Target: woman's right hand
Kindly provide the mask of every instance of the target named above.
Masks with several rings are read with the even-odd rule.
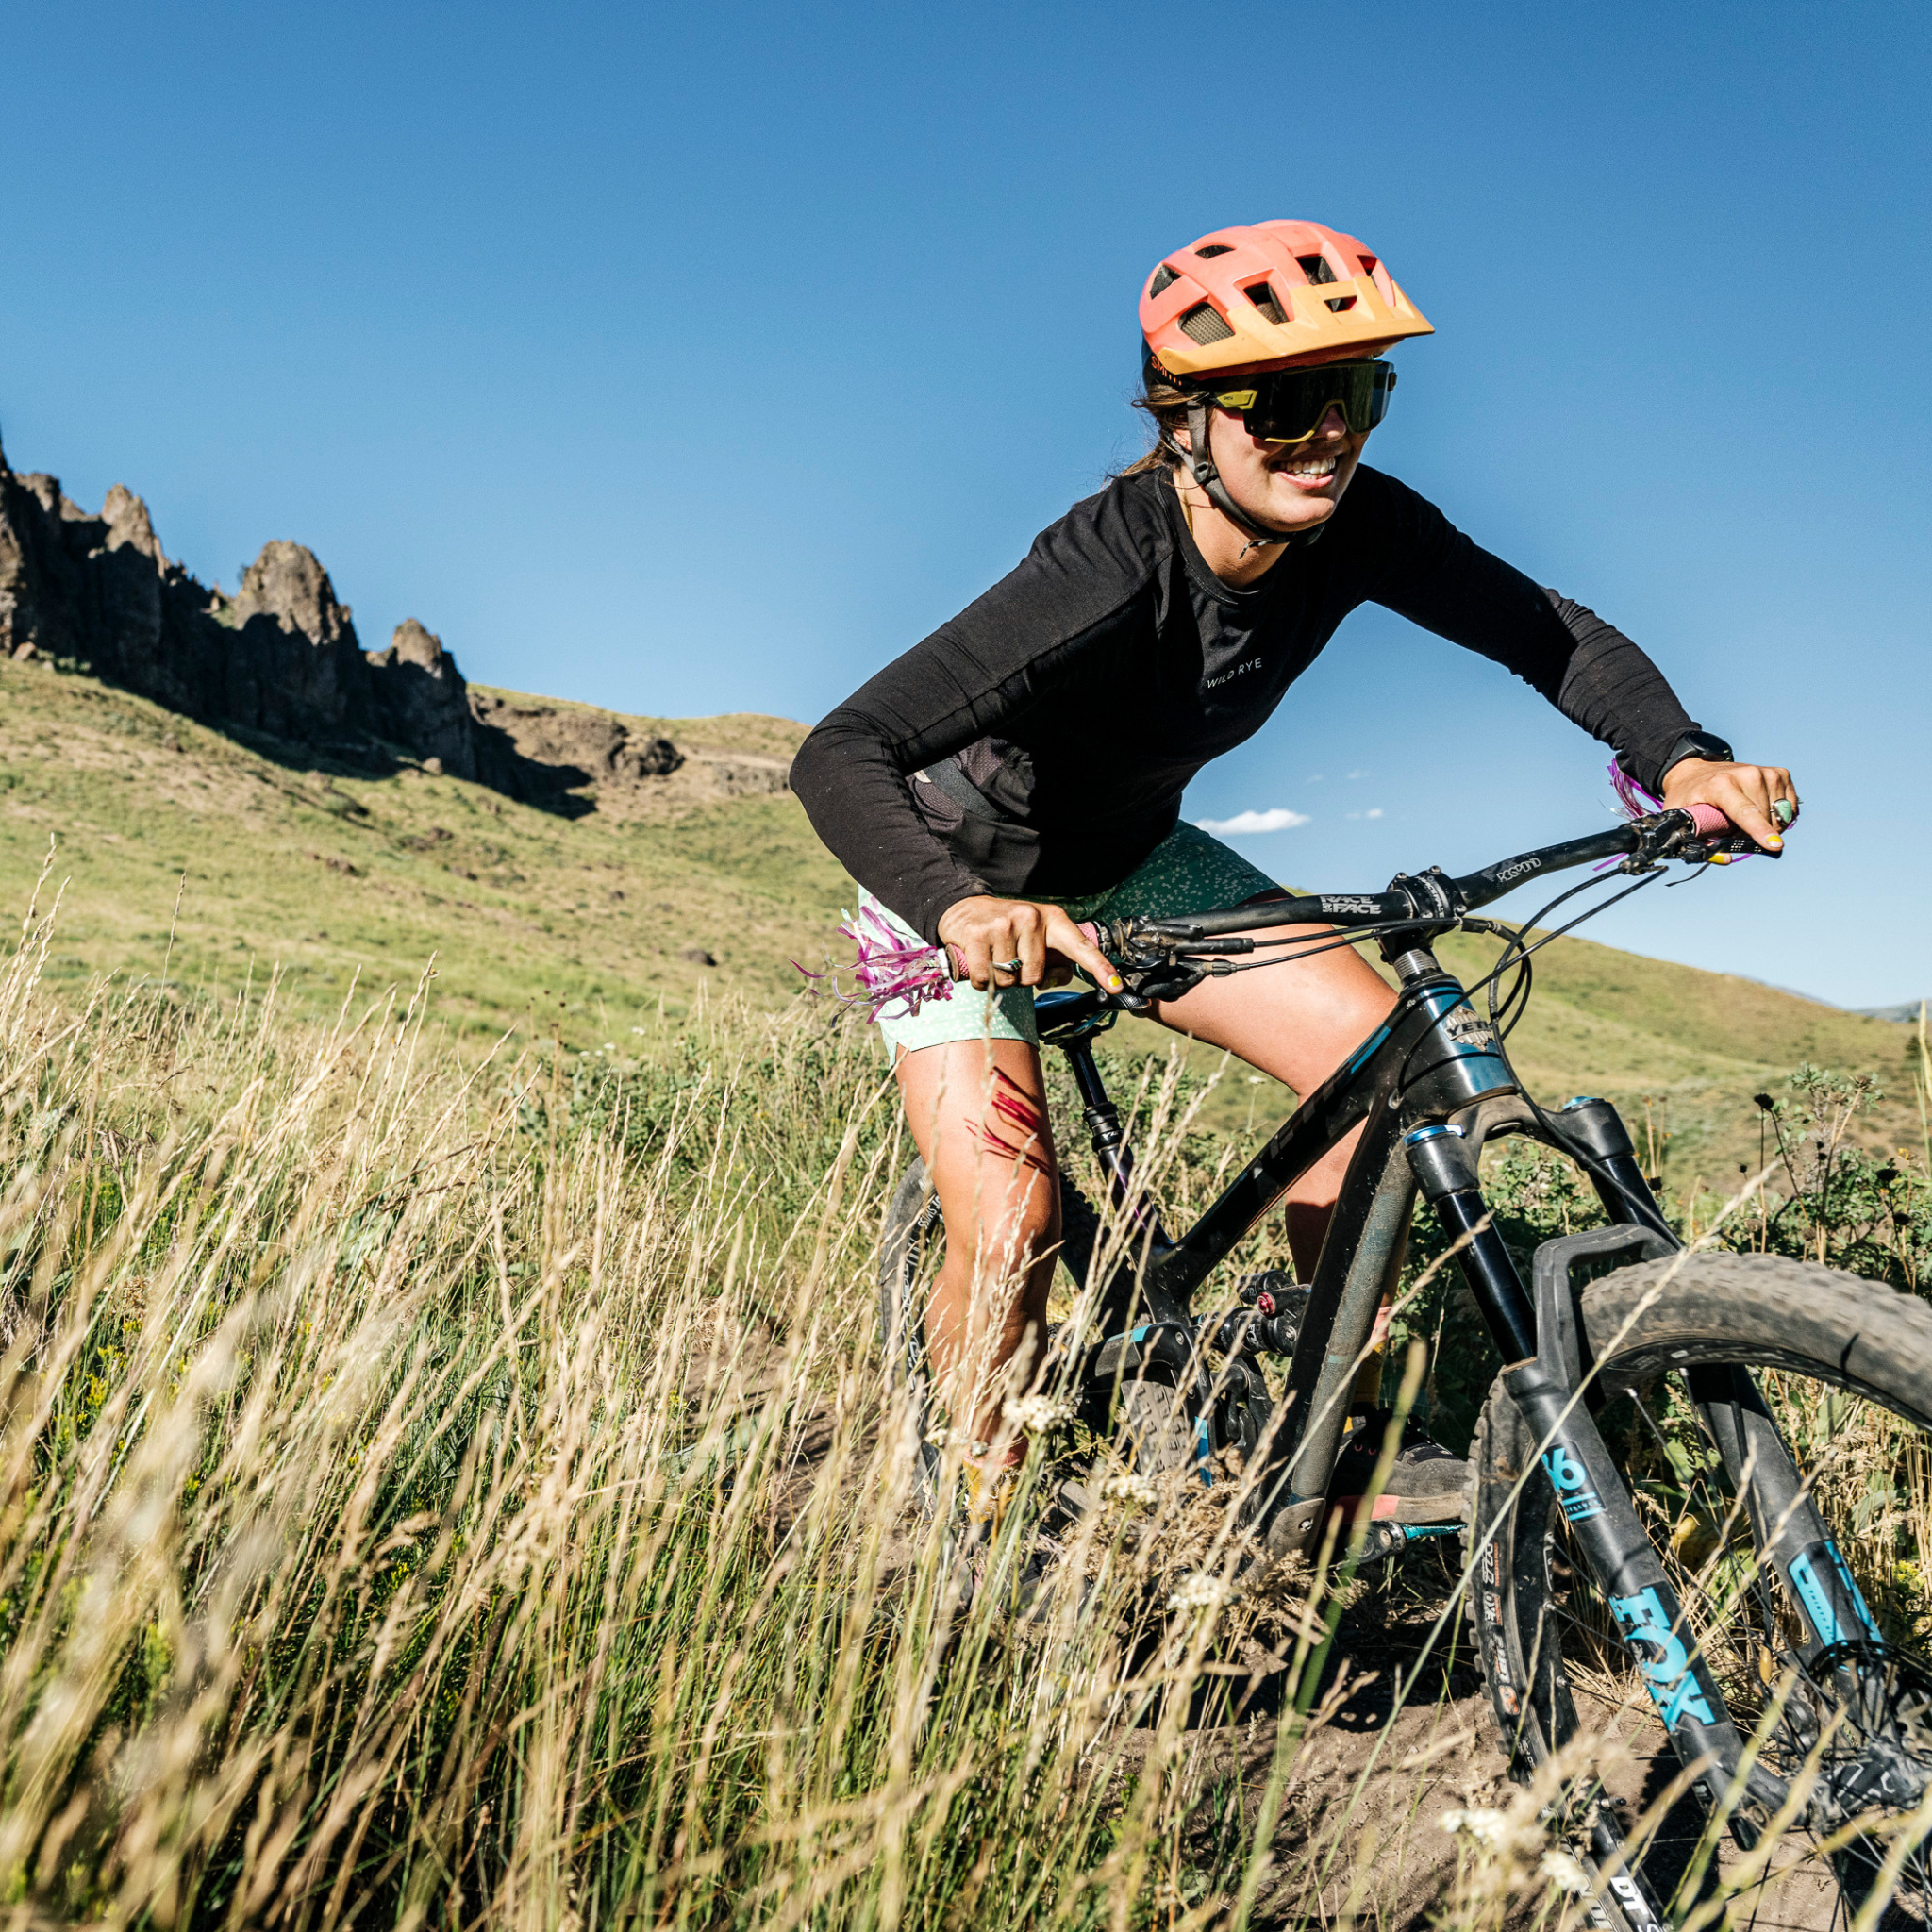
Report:
[[[975,990],[1063,983],[1068,965],[1083,968],[1105,991],[1120,991],[1124,985],[1116,970],[1060,907],[979,895],[956,902],[940,917],[940,939],[957,951]]]

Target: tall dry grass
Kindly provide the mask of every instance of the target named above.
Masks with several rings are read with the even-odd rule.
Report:
[[[1336,1775],[1335,1619],[1364,1585],[1324,1567],[1229,1603],[1226,1517],[1192,1487],[1124,1485],[1081,1525],[1070,1566],[1084,1581],[1017,1629],[911,1505],[911,1420],[886,1401],[874,1334],[875,1254],[884,1195],[906,1151],[873,1046],[807,1008],[777,1019],[719,1008],[670,1039],[575,1060],[511,1046],[467,1069],[437,1044],[430,983],[314,1027],[280,1014],[273,982],[224,1004],[97,984],[78,1009],[41,991],[54,916],[31,914],[0,978],[0,1893],[11,1924],[344,1925],[1194,1926],[1435,1918],[1458,1927],[1574,1921],[1582,1908],[1542,1816],[1556,1775],[1443,1835],[1424,1795],[1469,1784],[1470,1707],[1401,1744],[1387,1731]],[[1414,1659],[1403,1686],[1426,1715],[1447,1680]],[[1447,1600],[1433,1642],[1447,1656],[1458,1625]],[[1015,1561],[1023,1509],[991,1560]]]
[[[16,1917],[173,1924],[1119,1924],[1243,1919],[1336,1865],[1317,1832],[1288,1852],[1271,1828],[1309,1720],[1257,1730],[1233,1709],[1292,1664],[1299,1600],[1225,1610],[1209,1584],[1171,1611],[1175,1564],[1211,1537],[1173,1500],[1103,1511],[1079,1555],[1091,1593],[1019,1641],[985,1608],[960,1616],[961,1565],[909,1504],[907,1419],[882,1407],[872,1284],[883,1193],[904,1152],[873,1046],[808,1010],[775,1020],[719,1011],[649,1063],[504,1052],[466,1073],[437,1046],[427,985],[314,1028],[283,1017],[273,983],[222,1005],[98,984],[76,1011],[39,990],[54,919],[31,916],[0,980],[0,1399],[5,1418],[0,1529],[0,1896]]]

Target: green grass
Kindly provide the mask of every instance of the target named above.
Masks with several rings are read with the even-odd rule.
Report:
[[[337,1026],[298,1020],[255,991],[198,1000],[147,987],[48,991],[41,970],[66,941],[42,919],[0,972],[0,1904],[19,1925],[619,1927],[1228,1932],[1334,1923],[1568,1930],[1580,1908],[1549,1890],[1553,1775],[1509,1797],[1459,1641],[1452,1567],[1374,1589],[1291,1568],[1227,1603],[1239,1482],[1204,1490],[1188,1471],[1124,1494],[1106,1461],[1048,1616],[1017,1633],[986,1591],[963,1612],[961,1569],[909,1499],[911,1431],[875,1353],[874,1268],[883,1203],[907,1144],[871,1044],[804,1002],[761,1014],[727,995],[608,1054],[439,1054],[432,1004],[374,1004]],[[1196,1196],[1209,1180],[1174,1133],[1149,1136],[1142,1173]],[[1613,1773],[1629,1747],[1593,1734],[1562,1769]],[[1027,1516],[1023,1493],[992,1555],[1011,1562]],[[1376,1671],[1404,1687],[1395,1707],[1357,1694]],[[1144,1097],[1172,1116],[1178,1074]]]
[[[1231,1698],[1293,1673],[1305,1585],[1171,1618],[1168,1597],[1224,1559],[1224,1521],[1192,1482],[1092,1518],[1077,1553],[1093,1584],[1030,1643],[1008,1641],[988,1598],[960,1617],[960,1571],[908,1502],[906,1419],[879,1399],[871,1281],[883,1198],[905,1148],[874,1055],[808,1007],[763,1017],[724,1001],[615,1059],[530,1055],[464,1070],[433,1051],[423,1007],[305,1026],[257,996],[196,1002],[95,988],[79,1015],[36,982],[58,930],[42,922],[0,973],[0,1900],[18,1924],[396,1925],[1099,1926],[1272,1923],[1331,1877],[1359,1881],[1357,1833],[1427,1878],[1444,1847],[1413,1815],[1441,1769],[1351,1831],[1274,1818],[1325,1722],[1228,1724]],[[1448,1726],[1424,1698],[1409,1729],[1419,1745]]]
[[[284,766],[146,702],[84,678],[10,662],[0,667],[0,894],[18,907],[54,838],[64,898],[54,979],[78,985],[94,970],[168,977],[188,986],[225,991],[275,972],[294,1010],[330,1011],[352,985],[411,983],[433,956],[443,1019],[480,1039],[525,1019],[586,1045],[664,1004],[678,1012],[704,988],[732,987],[775,1007],[797,988],[790,958],[824,937],[851,891],[789,796],[750,798],[631,823],[559,819],[463,782],[411,771],[381,781]],[[704,742],[763,749],[780,720],[721,720]],[[721,962],[715,973],[678,956],[700,947]]]
[[[647,1016],[728,991],[774,1010],[797,994],[792,960],[820,966],[839,945],[833,927],[857,892],[789,795],[735,800],[630,822],[558,819],[460,781],[414,772],[380,781],[286,767],[136,697],[38,665],[0,664],[0,901],[21,905],[54,837],[66,896],[52,979],[76,988],[97,970],[227,991],[275,973],[292,1011],[332,1012],[351,985],[411,984],[433,956],[441,1024],[476,1044],[519,1023],[578,1046],[600,1044]],[[1709,974],[1570,939],[1539,955],[1537,991],[1511,1048],[1530,1086],[1546,1101],[1602,1091],[1654,1132],[1655,1163],[1680,1188],[1726,1182],[1758,1149],[1751,1097],[1802,1061],[1878,1074],[1904,1093],[1908,1027],[1832,1009],[1744,978]],[[788,754],[802,727],[745,714],[715,720],[628,720],[716,749]],[[1263,1126],[1290,1104],[1285,1091],[1231,1068],[1208,1102],[1205,1119],[1224,1133]],[[1869,1141],[1890,1143],[1916,1125],[1908,1106],[1893,1102],[1859,1127]],[[1446,963],[1473,977],[1495,956],[1491,942],[1456,939],[1441,948]],[[1117,1036],[1139,1051],[1165,1051],[1168,1037],[1131,1024]],[[713,971],[679,957],[696,947],[718,958]],[[1190,1063],[1205,1071],[1219,1058],[1195,1049]]]

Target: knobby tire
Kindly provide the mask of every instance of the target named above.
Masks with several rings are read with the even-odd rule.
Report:
[[[1698,1255],[1616,1270],[1582,1293],[1583,1330],[1607,1402],[1599,1424],[1625,1474],[1645,1462],[1642,1405],[1663,1411],[1676,1373],[1710,1363],[1777,1372],[1874,1403],[1924,1438],[1915,1453],[1932,1451],[1932,1307],[1917,1298],[1823,1266],[1770,1256]],[[1491,1388],[1472,1446],[1472,1534],[1479,1550],[1469,1607],[1491,1703],[1517,1776],[1524,1780],[1580,1732],[1574,1666],[1602,1675],[1619,1648],[1593,1614],[1601,1600],[1570,1553],[1541,1446],[1500,1379]],[[1636,1872],[1606,1889],[1603,1903],[1624,1932],[1642,1932],[1651,1904],[1669,1903],[1679,1883],[1682,1841],[1631,1854],[1617,1808],[1583,1795],[1589,1816],[1571,1815],[1576,1846],[1593,1866],[1632,1857]],[[1776,1644],[1784,1586],[1767,1567],[1723,1607],[1696,1598],[1696,1566],[1672,1563],[1672,1524],[1647,1510],[1654,1539],[1699,1634],[1732,1644],[1764,1624],[1768,1650]],[[1845,1854],[1835,1860],[1847,1908],[1857,1904]],[[1738,1543],[1751,1556],[1748,1527],[1717,1547],[1720,1560]],[[1754,1714],[1733,1704],[1733,1716],[1748,1738]],[[1659,1758],[1669,1753],[1640,1697]],[[1844,1526],[1825,1505],[1819,1505],[1840,1542]],[[1644,1474],[1630,1482],[1642,1510]],[[1713,1470],[1700,1478],[1720,1502]],[[1868,1597],[1876,1604],[1881,1592],[1861,1574]],[[1814,1473],[1794,1442],[1800,1471]]]

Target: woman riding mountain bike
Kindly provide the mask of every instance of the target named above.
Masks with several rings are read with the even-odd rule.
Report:
[[[1674,808],[1705,803],[1774,851],[1799,806],[1787,770],[1744,762],[1689,716],[1655,663],[1612,625],[1477,546],[1423,497],[1361,458],[1396,384],[1386,350],[1432,330],[1375,255],[1351,237],[1311,222],[1277,220],[1215,230],[1161,260],[1140,296],[1144,410],[1158,431],[1150,453],[1041,534],[1013,573],[863,686],[818,724],[792,763],[791,781],[822,839],[865,891],[860,918],[908,949],[949,945],[966,978],[948,998],[885,1005],[877,1016],[945,1225],[945,1257],[927,1313],[927,1342],[954,1424],[969,1435],[968,1500],[984,1510],[1024,1448],[1007,1413],[1041,1364],[1060,1197],[1033,1008],[1034,991],[1079,970],[1114,991],[1122,982],[1078,922],[1141,915],[1169,918],[1287,896],[1251,863],[1178,816],[1184,788],[1205,763],[1255,734],[1357,604],[1375,602],[1511,670],[1615,752],[1624,774]],[[1389,1015],[1395,994],[1354,949],[1341,945],[1244,982],[1212,978],[1151,1011],[1166,1026],[1222,1048],[1306,1095]],[[1465,1510],[1466,1466],[1411,1428],[1384,1488],[1391,1507],[1408,1522],[1450,1521]],[[1311,1276],[1354,1137],[1289,1191],[1286,1231],[1300,1277]],[[1379,1447],[1371,1372],[1359,1386],[1366,1458]]]

